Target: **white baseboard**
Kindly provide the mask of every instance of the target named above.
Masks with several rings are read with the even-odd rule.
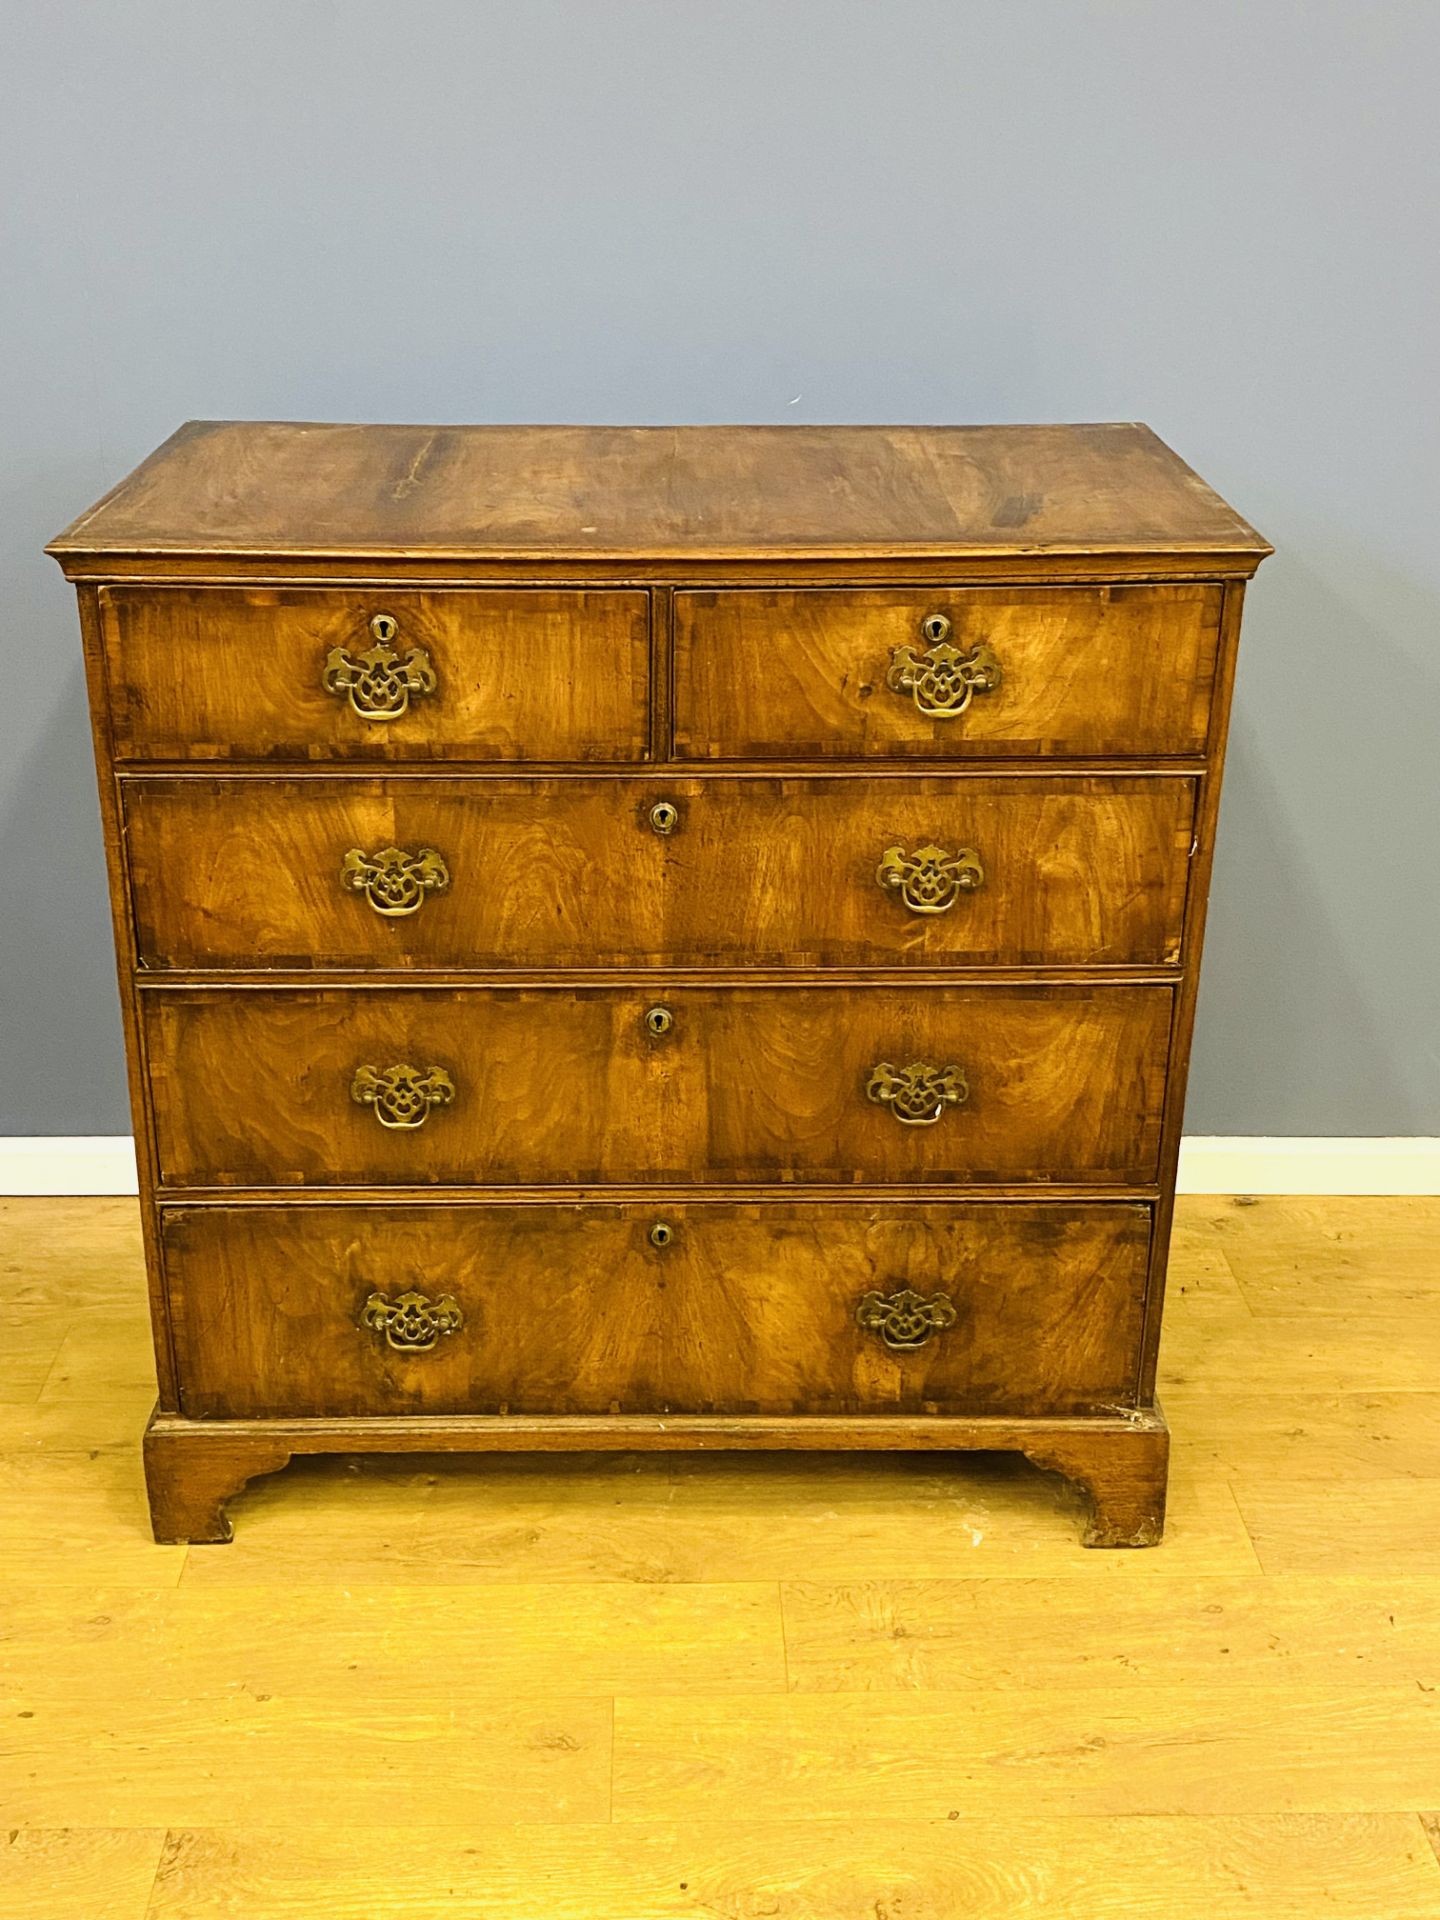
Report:
[[[138,1190],[134,1146],[131,1136],[51,1137],[0,1136],[0,1195],[104,1196],[133,1194]]]
[[[1440,1193],[1440,1137],[1231,1137],[1185,1136],[1182,1141],[1176,1190],[1186,1194],[1327,1195],[1432,1195]]]
[[[1182,1141],[1178,1185],[1183,1194],[1395,1195],[1440,1193],[1440,1137],[1193,1137]],[[133,1142],[126,1136],[89,1137],[0,1137],[0,1195],[125,1195],[137,1191]]]

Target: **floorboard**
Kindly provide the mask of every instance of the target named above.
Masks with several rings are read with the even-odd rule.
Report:
[[[136,1210],[127,1200],[0,1201],[7,1332],[0,1358],[0,1911],[7,1920],[817,1920],[1122,1920],[1440,1920],[1440,1200],[1212,1199],[1180,1202],[1160,1384],[1176,1435],[1171,1530],[1155,1552],[1086,1553],[1078,1544],[1079,1498],[1065,1482],[1006,1456],[305,1460],[240,1497],[232,1547],[156,1548],[148,1538],[137,1440],[153,1388]]]

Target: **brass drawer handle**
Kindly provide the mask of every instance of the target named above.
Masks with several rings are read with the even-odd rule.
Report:
[[[978,644],[967,652],[950,644],[951,623],[947,616],[934,612],[921,621],[921,637],[929,644],[918,657],[909,644],[893,650],[885,684],[897,694],[910,694],[918,712],[931,719],[955,719],[966,713],[973,695],[989,693],[999,686],[1002,676],[999,660],[988,644]]]
[[[441,892],[449,887],[450,875],[443,859],[434,849],[422,848],[413,854],[395,847],[388,847],[367,855],[361,848],[353,848],[346,853],[342,868],[342,885],[365,895],[371,907],[384,917],[401,917],[417,911],[429,892]]]
[[[398,719],[408,711],[412,697],[433,693],[438,683],[426,649],[412,646],[403,656],[391,645],[398,631],[398,623],[391,614],[376,614],[368,624],[373,643],[366,651],[356,654],[337,646],[327,656],[322,674],[323,690],[337,697],[347,697],[351,709],[365,721],[382,722]]]
[[[953,854],[932,843],[917,848],[913,854],[907,854],[899,844],[885,850],[875,874],[881,888],[899,893],[905,907],[920,915],[937,915],[950,911],[961,893],[979,888],[986,877],[977,850],[964,846]]]
[[[448,1074],[434,1066],[423,1072],[408,1064],[397,1064],[381,1070],[367,1064],[356,1069],[351,1085],[351,1099],[358,1104],[371,1107],[381,1126],[392,1130],[414,1130],[423,1125],[434,1107],[449,1104],[455,1098],[455,1088]]]
[[[361,1323],[363,1328],[383,1336],[387,1345],[402,1353],[419,1353],[434,1350],[440,1339],[458,1332],[465,1323],[462,1311],[455,1299],[447,1294],[434,1301],[419,1291],[406,1291],[394,1300],[379,1292],[372,1292],[362,1308]]]
[[[913,1351],[925,1345],[933,1335],[954,1326],[957,1318],[956,1310],[948,1295],[938,1294],[928,1299],[907,1287],[885,1296],[876,1291],[867,1292],[858,1303],[856,1318],[861,1327],[876,1334],[893,1351]]]
[[[874,1068],[867,1083],[866,1092],[869,1100],[886,1106],[900,1123],[913,1126],[931,1126],[941,1119],[947,1107],[962,1104],[968,1098],[969,1088],[962,1069],[955,1065],[940,1067],[917,1061],[900,1068],[884,1061]]]

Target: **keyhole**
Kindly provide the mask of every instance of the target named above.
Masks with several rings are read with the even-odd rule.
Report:
[[[649,1239],[652,1245],[658,1248],[663,1248],[670,1245],[674,1237],[674,1231],[669,1223],[662,1221],[656,1221],[649,1230]]]
[[[672,833],[679,821],[679,810],[674,804],[667,801],[660,801],[651,808],[649,817],[653,830],[662,837]]]
[[[951,623],[948,617],[940,613],[932,613],[924,618],[921,624],[922,635],[932,644],[945,640],[951,632]]]
[[[394,617],[387,614],[382,613],[374,616],[369,623],[372,635],[378,642],[388,642],[394,638],[398,630],[398,623]]]
[[[662,1036],[669,1032],[673,1024],[673,1015],[666,1006],[654,1006],[645,1014],[645,1023],[649,1032],[656,1036]]]

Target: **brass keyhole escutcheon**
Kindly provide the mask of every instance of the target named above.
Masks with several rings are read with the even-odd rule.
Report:
[[[666,1034],[671,1030],[674,1023],[673,1015],[670,1009],[662,1005],[658,1005],[648,1010],[645,1016],[645,1024],[649,1032],[657,1038]]]
[[[674,1238],[674,1230],[670,1224],[664,1221],[656,1221],[649,1230],[648,1238],[653,1246],[663,1249],[671,1244]]]
[[[321,674],[321,685],[329,695],[346,699],[353,712],[366,722],[387,722],[403,718],[410,710],[412,700],[436,693],[439,681],[426,648],[412,645],[402,654],[394,644],[399,632],[399,620],[387,613],[378,613],[367,622],[371,645],[362,651],[336,646],[326,655]]]
[[[958,719],[969,710],[974,696],[993,693],[1004,679],[1000,661],[989,645],[979,641],[967,651],[953,642],[951,618],[934,611],[922,617],[918,629],[925,648],[918,656],[910,644],[893,649],[885,683],[890,692],[911,698],[917,712],[931,720]]]
[[[652,807],[649,815],[650,823],[654,832],[663,837],[672,833],[679,822],[679,808],[669,801],[660,801]]]

